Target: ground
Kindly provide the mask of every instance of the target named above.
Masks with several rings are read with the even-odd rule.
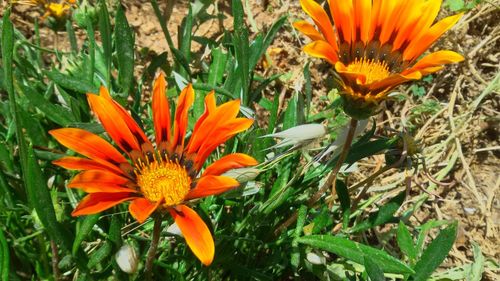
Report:
[[[387,134],[387,127],[400,131],[406,127],[420,142],[430,175],[443,183],[436,184],[421,170],[412,180],[412,192],[415,201],[424,196],[429,197],[412,219],[421,224],[431,219],[459,220],[459,238],[449,257],[442,266],[443,269],[473,262],[472,242],[479,244],[483,254],[487,259],[498,261],[500,257],[500,249],[498,245],[500,229],[500,172],[499,120],[500,100],[499,91],[500,30],[498,5],[485,2],[469,10],[456,26],[443,37],[433,48],[454,50],[464,55],[466,60],[458,65],[448,66],[442,71],[433,76],[431,81],[421,82],[413,86],[401,86],[398,91],[410,95],[408,99],[396,102],[392,101],[387,103],[384,111],[377,116],[378,134]],[[326,105],[319,97],[326,94],[329,66],[319,60],[310,58],[300,50],[306,40],[291,28],[291,23],[297,19],[307,17],[300,8],[299,1],[260,0],[249,0],[246,8],[248,25],[255,30],[266,30],[280,15],[289,14],[288,24],[278,35],[268,52],[268,65],[259,70],[267,74],[289,72],[295,77],[300,76],[305,63],[311,60],[314,95],[314,108],[319,110]],[[159,24],[148,1],[137,1],[125,0],[126,14],[136,33],[137,51],[159,53],[166,52],[168,48]],[[221,34],[222,27],[231,28],[230,8],[225,1],[215,1],[226,17],[220,22],[216,19],[207,21],[196,28],[195,35],[216,38]],[[392,194],[401,189],[394,189],[403,177],[403,172],[396,171],[385,175],[370,191]],[[176,1],[168,25],[174,39],[177,33],[177,28],[188,10],[187,1]],[[354,184],[374,171],[383,158],[371,158],[360,163],[358,172],[349,181]],[[57,41],[49,29],[41,29],[44,47],[51,48],[57,42],[59,49],[69,47],[64,31],[57,34]],[[37,13],[23,14],[24,9],[18,8],[14,16],[14,25],[24,30],[28,38],[32,33],[29,27]],[[279,84],[280,97],[284,98],[294,91],[294,81]],[[484,280],[498,280],[498,273],[486,268]],[[193,50],[202,55],[205,47],[193,44]],[[447,169],[450,159],[456,159],[456,163]],[[452,12],[447,9],[443,9],[441,17]],[[260,110],[259,115],[265,119],[266,111]],[[207,13],[215,13],[212,5]],[[164,0],[159,7],[165,9]],[[268,89],[267,95],[274,93]]]

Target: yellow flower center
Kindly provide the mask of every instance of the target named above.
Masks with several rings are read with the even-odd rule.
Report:
[[[353,62],[347,66],[348,71],[354,73],[364,75],[365,79],[361,84],[370,84],[373,82],[381,80],[389,76],[390,74],[389,69],[387,64],[378,60],[376,61],[372,59],[366,59],[364,58],[360,60],[357,59]]]
[[[141,170],[137,174],[137,183],[145,198],[153,202],[163,201],[164,206],[174,206],[182,202],[189,191],[190,190],[191,180],[185,168],[178,164],[178,163],[169,160],[159,162],[155,161],[143,166]]]

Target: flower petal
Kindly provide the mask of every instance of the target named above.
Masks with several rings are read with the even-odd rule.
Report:
[[[96,135],[82,129],[70,128],[65,128],[48,131],[58,142],[70,149],[75,151],[94,160],[98,159],[112,163],[122,163],[127,162],[124,156],[119,153],[110,143]]]
[[[54,164],[69,170],[103,170],[110,171],[123,174],[123,171],[117,166],[105,161],[101,161],[99,162],[95,160],[77,157],[68,156],[52,161],[53,165]]]
[[[425,69],[431,67],[441,66],[441,65],[460,62],[464,60],[463,56],[455,52],[446,50],[442,50],[427,55],[418,61],[414,66],[407,70],[402,73],[405,75],[414,71]]]
[[[201,178],[197,183],[196,187],[189,192],[186,197],[186,200],[205,197],[222,193],[239,186],[239,182],[235,179],[229,177],[223,176],[219,176],[209,175]]]
[[[335,64],[338,60],[338,56],[335,49],[328,43],[328,42],[319,40],[310,43],[304,46],[303,51],[304,49],[304,52],[314,57],[321,58],[327,60],[330,64],[335,65]]]
[[[101,123],[109,135],[122,150],[126,152],[129,152],[133,150],[142,151],[136,137],[132,133],[122,115],[117,109],[111,100],[103,96],[99,96],[92,94],[87,94],[88,100],[93,112],[95,112]]]
[[[228,123],[218,127],[209,135],[208,135],[206,140],[200,148],[194,162],[195,162],[195,167],[198,171],[203,165],[203,164],[207,158],[212,152],[216,148],[221,144],[231,138],[238,133],[246,130],[253,125],[254,120],[245,118],[237,118],[232,120]]]
[[[156,143],[159,144],[163,141],[170,141],[171,129],[170,110],[169,103],[166,97],[166,82],[163,73],[160,73],[154,82],[152,103],[153,119],[155,129]]]
[[[129,206],[129,211],[134,218],[140,223],[143,223],[158,207],[161,202],[162,201],[159,201],[155,203],[151,202],[145,198],[137,198],[132,201]]]
[[[204,222],[195,211],[184,205],[179,205],[174,209],[170,209],[170,213],[181,231],[188,245],[196,257],[206,266],[210,265],[213,261],[215,249],[213,238],[208,228]]]
[[[456,24],[456,22],[464,15],[461,13],[456,15],[445,18],[430,27],[429,31],[416,38],[414,38],[406,49],[403,55],[403,59],[407,61],[411,61],[415,59],[419,56],[433,44],[439,37]]]
[[[184,142],[185,136],[187,130],[188,122],[188,110],[192,105],[194,101],[194,91],[192,85],[188,84],[181,92],[178,101],[175,115],[175,119],[173,141],[173,145],[175,146],[179,145],[184,146]]]
[[[333,18],[338,35],[341,42],[345,42],[350,43],[354,36],[352,35],[354,27],[353,14],[353,8],[352,1],[338,0],[329,0],[328,2],[331,14]]]
[[[105,98],[110,101],[112,105],[116,110],[122,119],[124,120],[132,134],[136,139],[139,143],[140,146],[144,143],[151,143],[143,131],[129,113],[119,103],[112,99],[112,98],[108,91],[105,87],[100,87],[100,96]]]
[[[206,95],[204,103],[205,103],[205,110],[204,112],[197,121],[193,129],[192,135],[187,146],[187,151],[193,151],[198,148],[191,149],[196,138],[195,136],[201,135],[198,133],[200,128],[203,128],[203,124],[210,114],[213,114],[216,110],[215,92],[213,90],[208,94]],[[200,137],[196,139],[200,140]]]
[[[258,165],[258,161],[252,157],[248,155],[241,153],[234,153],[225,156],[212,163],[211,165],[207,167],[202,175],[202,177],[210,175],[214,175],[218,176],[227,171],[232,169],[241,168],[249,166],[253,166]]]
[[[72,213],[72,216],[77,216],[95,214],[108,209],[122,202],[136,198],[130,193],[93,193],[84,197],[77,206]]]
[[[131,182],[126,178],[124,178],[111,172],[103,170],[87,170],[82,172],[77,175],[68,183],[68,187],[73,188],[79,188],[83,190],[88,193],[106,192],[107,193],[132,193],[137,192],[136,190],[126,187]]]
[[[218,128],[229,122],[235,118],[239,112],[240,104],[240,100],[233,100],[223,104],[217,108],[211,110],[211,112],[209,111],[208,115],[204,120],[198,127],[196,131],[192,135],[186,150],[189,153],[196,153],[205,142],[209,141],[209,137],[211,133],[218,130]]]
[[[331,22],[328,16],[322,7],[317,3],[313,0],[300,0],[301,5],[303,9],[313,20],[318,27],[321,32],[328,42],[336,47],[337,42],[335,33]]]
[[[293,27],[307,36],[312,40],[314,41],[319,40],[325,40],[321,33],[316,30],[313,25],[312,25],[306,21],[302,20],[293,23]]]

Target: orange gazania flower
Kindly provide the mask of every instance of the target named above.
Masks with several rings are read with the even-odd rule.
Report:
[[[304,47],[304,51],[312,56],[324,59],[333,65],[340,78],[341,92],[347,107],[374,107],[387,96],[389,90],[407,81],[420,79],[425,75],[435,72],[443,68],[443,64],[454,63],[464,60],[461,55],[451,51],[437,51],[418,60],[419,56],[424,52],[445,32],[459,20],[462,14],[451,16],[433,24],[441,5],[442,0],[328,0],[329,14],[314,0],[300,0],[303,9],[313,20],[319,31],[312,25],[305,21],[294,22],[294,27],[314,41]],[[333,24],[329,16],[333,19]]]
[[[53,163],[70,170],[83,170],[68,183],[68,187],[81,189],[89,194],[81,201],[72,213],[73,217],[98,213],[126,201],[130,201],[129,211],[136,220],[142,223],[156,210],[166,210],[171,214],[184,236],[188,245],[205,266],[211,264],[214,254],[214,243],[211,233],[201,218],[192,209],[185,205],[187,201],[221,193],[240,185],[235,179],[220,175],[229,170],[258,164],[255,159],[245,154],[235,153],[224,156],[210,165],[200,174],[203,164],[214,149],[236,134],[249,128],[254,121],[246,118],[237,118],[240,106],[239,100],[230,101],[217,107],[213,91],[205,97],[205,111],[195,124],[189,142],[184,142],[188,126],[188,111],[194,101],[194,92],[191,84],[184,88],[179,96],[172,128],[169,104],[165,95],[166,82],[162,74],[154,81],[152,107],[155,135],[155,144],[152,143],[127,111],[111,98],[106,88],[101,87],[99,95],[87,94],[89,104],[108,134],[125,156],[111,144],[102,138],[85,130],[74,128],[53,129],[50,133],[61,144],[87,157],[62,157]]]

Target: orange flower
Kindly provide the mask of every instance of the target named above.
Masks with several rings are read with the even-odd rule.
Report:
[[[441,0],[338,0],[328,0],[329,14],[314,0],[300,0],[303,9],[313,20],[319,31],[312,25],[305,21],[294,22],[294,27],[314,41],[304,46],[304,51],[312,56],[324,59],[333,65],[339,76],[346,112],[356,117],[359,113],[356,109],[374,109],[387,95],[389,90],[407,81],[420,79],[425,75],[441,70],[444,64],[460,62],[464,59],[461,55],[451,51],[438,51],[418,59],[438,38],[459,20],[462,14],[451,16],[433,24],[441,5]],[[333,19],[333,24],[329,16]]]
[[[188,245],[205,266],[211,264],[214,254],[214,243],[210,231],[201,218],[192,209],[185,205],[186,201],[222,193],[240,185],[235,179],[220,175],[229,170],[258,164],[255,159],[245,154],[235,153],[224,156],[210,165],[200,174],[203,164],[214,149],[236,134],[249,128],[254,121],[246,118],[236,118],[240,107],[239,100],[227,102],[217,107],[214,92],[209,93],[205,99],[205,111],[195,124],[189,142],[185,143],[185,138],[188,127],[188,111],[194,101],[194,92],[191,84],[183,89],[179,97],[172,128],[169,104],[165,95],[166,81],[161,73],[154,82],[152,108],[155,133],[155,146],[149,139],[127,111],[111,98],[106,88],[101,87],[99,95],[87,94],[90,106],[111,138],[126,156],[101,137],[82,129],[68,128],[53,130],[49,133],[62,144],[86,157],[63,157],[53,163],[70,170],[83,170],[69,182],[68,187],[81,189],[89,193],[78,205],[72,213],[73,216],[95,214],[110,208],[122,202],[130,201],[129,210],[132,216],[142,224],[155,210],[165,210],[170,213],[182,232]]]

